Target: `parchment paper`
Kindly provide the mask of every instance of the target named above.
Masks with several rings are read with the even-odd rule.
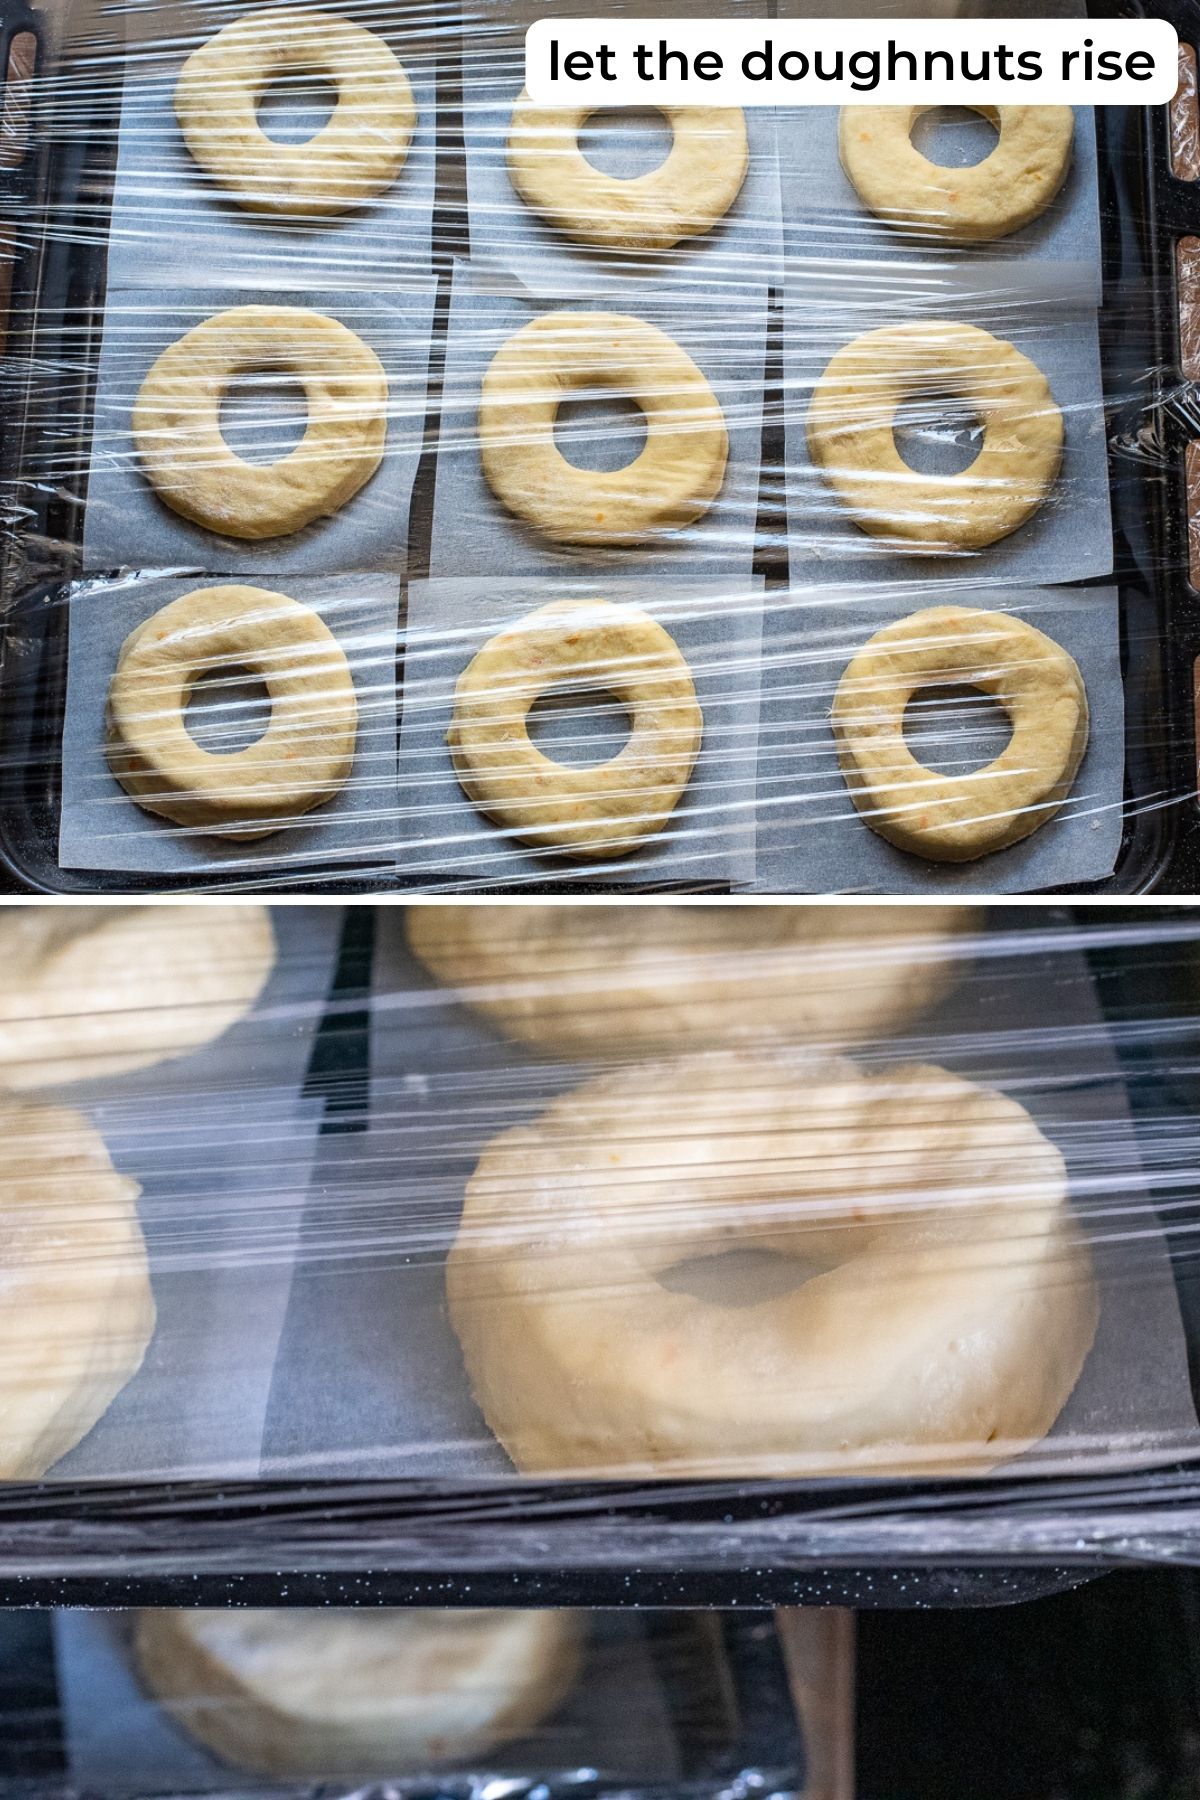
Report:
[[[438,455],[430,569],[432,575],[528,576],[544,573],[700,574],[746,580],[752,569],[758,501],[766,315],[766,293],[743,294],[732,318],[724,301],[650,294],[623,299],[623,312],[658,325],[691,356],[708,378],[723,409],[729,436],[729,459],[723,488],[698,523],[631,550],[555,545],[515,519],[492,494],[483,475],[479,453],[478,412],[482,380],[496,353],[519,328],[554,305],[537,305],[484,285],[465,264],[456,262],[446,352],[446,376]],[[571,420],[569,437],[559,436],[559,448],[583,467],[594,459],[606,468],[621,467],[640,453],[645,427],[601,420]],[[563,310],[594,311],[590,304],[566,301]]]
[[[783,354],[790,575],[793,584],[861,579],[941,582],[948,578],[1047,584],[1081,580],[1111,573],[1113,554],[1101,364],[1096,314],[1086,296],[1091,273],[1083,264],[1037,264],[1035,273],[1014,264],[906,271],[901,282],[892,268],[850,262],[792,266],[785,289]],[[1065,442],[1061,471],[1038,512],[1011,536],[977,553],[929,556],[898,551],[859,529],[809,458],[807,419],[813,389],[836,351],[865,331],[927,317],[972,324],[1013,345],[1043,372],[1064,418]],[[921,402],[922,429],[936,417],[936,402]],[[976,451],[982,439],[977,429],[968,440]]]
[[[55,1643],[69,1780],[78,1787],[110,1795],[224,1792],[234,1779],[240,1791],[280,1785],[229,1767],[192,1740],[143,1689],[132,1656],[132,1613],[59,1611],[54,1614]],[[558,1711],[529,1734],[463,1766],[462,1773],[480,1770],[493,1779],[529,1780],[584,1768],[639,1783],[678,1781],[681,1763],[667,1695],[653,1664],[641,1621],[631,1613],[588,1614],[588,1649],[579,1680]]]
[[[301,1090],[332,980],[343,912],[340,907],[273,908],[279,961],[252,1012],[210,1045],[155,1068],[65,1087],[61,1098],[91,1115],[117,1167],[142,1184],[139,1212],[148,1246],[159,1320],[144,1365],[85,1439],[54,1466],[49,1480],[253,1479],[258,1475],[265,1413],[293,1272],[293,1263],[322,1112],[321,1103]]]
[[[387,859],[394,839],[396,816],[395,745],[395,660],[399,582],[393,574],[317,578],[251,579],[318,611],[348,657],[359,706],[355,756],[350,776],[339,795],[269,837],[240,842],[218,836],[209,828],[186,828],[144,810],[119,786],[105,755],[105,711],[108,689],[126,637],[163,607],[201,584],[194,579],[133,577],[80,583],[70,601],[67,698],[64,725],[59,847],[60,866],[199,874],[301,867],[316,862]]]
[[[994,242],[956,247],[910,235],[877,219],[865,205],[841,167],[838,149],[839,107],[779,107],[777,126],[786,241],[789,254],[836,259],[861,259],[900,265],[942,265],[951,269],[969,260],[983,266],[1027,257],[1042,262],[1079,261],[1090,270],[1090,298],[1098,306],[1101,295],[1100,231],[1095,123],[1092,108],[1076,107],[1072,167],[1051,208],[1022,229]],[[924,121],[918,121],[914,141],[929,161],[952,167],[970,163],[989,153],[990,126],[964,108],[939,107]]]
[[[744,111],[751,160],[740,192],[729,212],[711,231],[659,253],[589,249],[554,229],[522,200],[508,177],[506,146],[513,106],[524,84],[524,45],[518,36],[511,46],[488,41],[468,47],[464,60],[463,107],[471,257],[476,266],[506,271],[535,296],[575,295],[619,304],[622,291],[634,293],[654,283],[673,290],[699,289],[708,300],[719,299],[734,307],[742,293],[780,282],[783,258],[780,192],[774,109],[753,107]],[[670,149],[670,126],[650,107],[646,118],[663,129],[652,147],[636,126],[637,110],[603,114],[603,172],[621,179],[649,172]],[[587,155],[591,139],[581,139]]]
[[[436,40],[428,36],[422,22],[363,0],[338,0],[337,16],[358,22],[385,40],[401,61],[412,88],[419,116],[405,162],[391,188],[357,210],[324,218],[284,218],[241,207],[191,157],[173,112],[173,94],[185,57],[232,18],[228,9],[197,3],[188,39],[173,37],[130,61],[124,90],[109,249],[109,280],[117,286],[251,285],[290,288],[306,285],[382,287],[429,274],[435,189],[436,121]],[[269,137],[290,143],[303,142],[325,124],[325,108],[302,89],[282,83],[268,89],[269,108],[259,118]],[[256,0],[256,12],[293,0]]]
[[[326,1138],[305,1223],[305,1242],[324,1251],[324,1268],[311,1256],[294,1291],[266,1437],[275,1474],[484,1479],[512,1472],[472,1401],[445,1307],[443,1261],[457,1228],[463,1189],[483,1147],[499,1131],[526,1121],[590,1072],[506,1042],[418,967],[405,946],[400,908],[380,912],[373,977],[371,1131],[360,1137]],[[1038,920],[1010,909],[994,912],[991,931],[955,994],[889,1042],[855,1052],[861,1062],[930,1061],[1011,1094],[1029,1108],[1068,1161],[1074,1202],[1096,1240],[1102,1317],[1096,1345],[1073,1398],[1044,1445],[1020,1459],[1019,1470],[1106,1470],[1176,1455],[1200,1436],[1187,1376],[1182,1328],[1161,1227],[1153,1211],[1120,1070],[1086,960],[1077,950],[1037,944]],[[338,1297],[352,1286],[354,1306]]]
[[[84,559],[87,569],[151,568],[280,575],[392,570],[405,568],[411,492],[425,432],[427,371],[436,282],[429,278],[407,289],[373,293],[313,287],[284,291],[268,288],[109,289],[98,372],[84,534]],[[253,542],[226,538],[187,521],[161,502],[142,473],[133,446],[129,419],[140,387],[156,357],[194,326],[227,308],[250,304],[304,307],[334,318],[359,335],[377,354],[389,378],[388,423],[384,458],[374,477],[335,514],[290,535]],[[264,462],[287,453],[303,434],[303,396],[274,405],[252,396],[227,438],[236,452]]]
[[[939,594],[917,585],[864,591],[806,590],[771,608],[767,621],[760,734],[756,891],[918,894],[1027,892],[1101,878],[1111,872],[1122,837],[1124,726],[1117,590],[1092,587],[1075,592],[1013,588],[949,590]],[[899,849],[871,830],[855,809],[839,766],[829,715],[836,687],[848,662],[877,629],[939,602],[1015,613],[1044,632],[1073,656],[1083,675],[1090,715],[1090,744],[1064,808],[1022,842],[969,864],[933,863]],[[970,712],[959,706],[945,724],[931,718],[925,750],[931,765],[953,773],[984,764],[1003,749],[1007,731],[974,739]],[[947,731],[963,733],[963,754],[958,762]]]
[[[762,625],[761,581],[753,581],[740,590],[716,581],[676,585],[628,580],[589,582],[540,579],[526,581],[462,579],[411,583],[409,590],[400,755],[399,870],[404,875],[428,872],[427,886],[465,887],[585,879],[590,883],[737,882],[754,880],[754,779]],[[528,849],[485,818],[463,794],[446,743],[456,682],[471,658],[494,632],[551,601],[595,597],[637,606],[655,618],[674,638],[691,669],[704,719],[704,741],[688,787],[662,833],[640,850],[617,859],[590,859]],[[626,738],[625,725],[592,709],[561,714],[551,739],[536,739],[544,754],[570,762],[601,761],[618,754]],[[590,751],[573,756],[570,747],[586,741]]]

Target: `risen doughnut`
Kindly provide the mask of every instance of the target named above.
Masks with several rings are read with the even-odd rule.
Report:
[[[373,350],[343,324],[305,308],[249,304],[228,309],[194,327],[158,357],[143,382],[132,413],[133,442],[147,478],[167,507],[209,530],[247,541],[286,535],[335,512],[366,484],[381,463],[386,441],[388,378]],[[235,455],[221,433],[220,406],[231,381],[237,374],[270,371],[293,375],[304,387],[308,410],[306,430],[298,446],[274,462],[253,464]]]
[[[462,787],[477,806],[516,836],[540,848],[561,847],[579,856],[604,857],[628,854],[662,829],[687,786],[700,748],[703,720],[687,663],[667,631],[641,610],[597,600],[555,602],[509,627],[484,644],[458,680],[448,740]],[[618,755],[597,766],[573,767],[549,760],[528,736],[528,712],[544,693],[572,688],[610,692],[629,712],[630,736]]]
[[[188,57],[179,76],[174,101],[176,115],[189,150],[198,164],[217,179],[239,205],[256,211],[313,216],[338,214],[361,205],[389,188],[404,165],[416,119],[412,90],[403,68],[383,39],[359,25],[331,14],[290,8],[273,8],[234,20]],[[305,143],[286,144],[269,138],[260,128],[256,109],[270,83],[291,72],[325,77],[337,88],[337,101],[327,124]]]
[[[569,1057],[715,1046],[767,1038],[845,1045],[886,1036],[938,1001],[958,980],[980,914],[963,906],[619,905],[580,908],[527,902],[499,908],[440,903],[408,907],[406,923],[410,946],[439,979],[460,989],[460,997],[510,1035]]]
[[[813,391],[806,428],[813,460],[861,529],[902,549],[941,552],[977,551],[1013,533],[1039,509],[1058,473],[1062,457],[1063,419],[1041,370],[1014,347],[975,326],[930,319],[867,332],[842,348],[831,360]],[[893,439],[897,412],[906,397],[950,395],[966,400],[985,425],[980,453],[967,469],[955,475],[921,475],[904,463]]]
[[[494,1138],[471,1178],[447,1273],[450,1312],[483,1415],[522,1473],[612,1478],[977,1473],[1027,1447],[1047,1433],[1072,1390],[1094,1336],[1098,1305],[1088,1252],[1071,1215],[1063,1159],[1017,1102],[934,1067],[913,1066],[870,1076],[844,1062],[722,1051],[603,1075],[557,1101],[539,1118]],[[796,1287],[780,1296],[731,1305],[700,1299],[664,1278],[677,1266],[737,1248],[795,1259]]]
[[[923,610],[878,631],[849,663],[840,680],[832,707],[832,724],[842,770],[855,805],[871,828],[903,850],[935,861],[964,862],[1001,849],[1030,835],[1060,808],[1068,796],[1088,742],[1088,699],[1078,667],[1066,651],[1024,620],[1010,615],[955,606]],[[964,774],[944,775],[919,763],[907,746],[904,730],[906,707],[919,690],[948,684],[977,689],[997,700],[1009,717],[1013,733],[1003,752],[986,766]]]
[[[2,1305],[0,1309],[0,1479],[36,1479],[86,1435],[140,1367],[156,1321],[145,1247],[136,1209],[137,1183],[114,1171],[104,1143],[87,1118],[73,1110],[4,1098],[0,1100],[0,1242],[3,1246]]]
[[[283,1609],[273,1610],[154,1609],[138,1613],[135,1641],[142,1678],[192,1736],[237,1768],[314,1780],[405,1775],[439,1762],[476,1756],[535,1727],[555,1709],[577,1676],[580,1633],[573,1614],[533,1610]]]
[[[256,904],[224,903],[212,906],[92,906],[53,908],[4,905],[0,910],[0,952],[6,973],[0,986],[0,1085],[22,1090],[123,1073],[173,1059],[217,1038],[251,1010],[277,960],[275,939],[268,908]]]
[[[596,107],[539,108],[523,90],[514,109],[507,142],[507,162],[512,183],[523,200],[557,230],[587,246],[663,252],[683,239],[705,234],[729,211],[740,191],[750,162],[744,117],[740,108],[660,106],[673,134],[672,150],[661,167],[627,180],[602,174],[579,151],[579,132]]]
[[[515,333],[494,357],[483,383],[479,423],[482,469],[493,492],[509,510],[555,542],[628,546],[694,522],[708,510],[724,479],[729,444],[721,407],[701,370],[669,336],[645,321],[616,314],[565,311],[542,315]],[[646,440],[641,453],[626,467],[609,472],[580,469],[569,463],[555,445],[554,428],[559,406],[571,393],[604,387],[635,401],[645,416]]]
[[[191,590],[150,617],[124,643],[109,690],[107,706],[107,756],[118,781],[143,808],[185,826],[208,828],[221,837],[253,840],[278,830],[338,794],[351,773],[356,739],[357,704],[352,674],[340,645],[316,612],[279,593],[251,587],[231,586]],[[185,716],[192,690],[203,676],[242,668],[263,681],[271,703],[270,721],[259,739],[238,750],[208,751],[191,736]]]
[[[888,224],[958,244],[997,239],[1018,230],[1046,211],[1060,190],[1070,169],[1074,120],[1070,106],[973,106],[998,128],[999,140],[989,155],[970,167],[944,167],[931,162],[912,145],[910,133],[915,120],[933,107],[914,105],[893,107],[851,106],[840,109],[839,150],[843,169],[869,209]]]

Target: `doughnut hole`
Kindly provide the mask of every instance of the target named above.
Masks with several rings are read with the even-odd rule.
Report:
[[[337,87],[328,77],[315,70],[302,70],[278,74],[265,90],[257,107],[257,122],[262,133],[273,142],[283,144],[307,143],[328,124],[338,100]]]
[[[567,688],[553,690],[537,698],[526,717],[527,733],[535,748],[552,762],[567,767],[590,767],[603,765],[621,753],[629,739],[631,727],[627,709],[611,694],[599,688]]]
[[[632,179],[654,172],[665,163],[673,146],[673,132],[664,114],[654,107],[598,109],[588,117],[578,135],[577,141],[580,154],[599,174],[618,179]]]
[[[932,392],[906,396],[897,409],[893,427],[893,439],[897,453],[905,464],[916,473],[924,476],[947,477],[962,473],[975,462],[982,448],[985,429],[984,422],[970,402],[957,394]]]
[[[793,1292],[829,1265],[746,1245],[709,1256],[698,1255],[681,1259],[657,1274],[660,1285],[670,1292],[692,1296],[704,1303],[735,1310],[775,1300]]]
[[[646,442],[646,421],[641,407],[631,398],[606,391],[588,391],[566,398],[560,403],[555,420],[554,434],[556,447],[567,462],[576,469],[610,473],[631,465],[641,454]]]
[[[997,698],[965,683],[926,685],[913,694],[905,711],[903,728],[907,749],[924,768],[949,777],[963,776],[990,765],[1005,749],[1013,736],[1011,719]]]
[[[195,743],[205,752],[215,755],[233,754],[248,748],[263,737],[270,723],[272,707],[267,687],[259,674],[243,666],[228,666],[204,671],[193,684],[184,716],[185,728]]]
[[[993,108],[981,111],[965,106],[934,106],[917,116],[910,134],[912,145],[928,161],[940,167],[957,168],[978,165],[993,153],[999,141],[999,126]]]
[[[231,452],[245,462],[268,465],[277,462],[295,450],[306,433],[308,421],[307,397],[302,382],[277,370],[267,371],[235,371],[222,398],[219,414],[219,431]]]

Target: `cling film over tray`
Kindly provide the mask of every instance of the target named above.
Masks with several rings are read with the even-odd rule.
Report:
[[[2,854],[20,880],[51,889],[130,889],[171,874],[193,885],[689,888],[925,894],[1173,884],[1185,890],[1195,784],[1177,593],[1183,589],[1173,436],[1162,427],[1174,343],[1160,301],[1173,245],[1153,230],[1155,147],[1167,120],[1135,109],[669,108],[664,112],[544,110],[523,94],[523,30],[554,7],[502,0],[396,7],[211,1],[154,8],[75,1],[7,22],[38,50],[22,99],[30,151],[6,177],[18,206],[6,387]]]
[[[0,1350],[0,1476],[57,1483],[252,1480],[326,1496],[323,1533],[286,1551],[374,1569],[398,1548],[329,1523],[363,1480],[425,1496],[403,1554],[434,1559],[443,1523],[459,1570],[503,1530],[513,1566],[554,1564],[538,1514],[562,1478],[648,1494],[664,1484],[841,1496],[828,1518],[748,1517],[734,1535],[792,1558],[823,1528],[831,1545],[872,1544],[871,1561],[1002,1526],[1013,1557],[1063,1554],[1132,1509],[1178,1551],[1200,1438],[1193,1387],[1196,1064],[1200,921],[1194,908],[560,905],[425,903],[402,909],[170,905],[0,910],[7,977],[0,1028],[6,1301]],[[199,1533],[168,1509],[165,1545],[123,1543],[130,1573],[145,1553],[240,1568],[278,1545]],[[656,1557],[654,1521],[591,1520],[578,1521],[590,1556]],[[660,1519],[673,1567],[725,1543],[732,1517],[683,1535]],[[10,1567],[31,1521],[18,1492],[1,1497]],[[39,1537],[38,1567],[72,1569],[86,1530],[57,1546]],[[515,1515],[485,1503],[520,1481],[542,1484]]]

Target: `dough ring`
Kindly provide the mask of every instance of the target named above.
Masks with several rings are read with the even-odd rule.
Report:
[[[389,383],[375,352],[343,324],[313,311],[289,306],[249,305],[227,309],[196,326],[161,354],[144,380],[132,412],[133,442],[145,473],[161,500],[177,513],[209,530],[239,539],[258,540],[294,533],[313,521],[336,513],[373,476],[385,454]],[[251,463],[233,453],[221,433],[220,406],[232,379],[239,374],[272,371],[293,375],[304,387],[308,408],[307,428],[299,445],[273,463]]]
[[[135,1204],[139,1185],[114,1171],[103,1141],[87,1118],[72,1109],[0,1098],[0,1239],[4,1247],[4,1300],[0,1319],[0,1480],[37,1479],[85,1437],[140,1367],[156,1321],[145,1246]]]
[[[259,904],[223,903],[217,906],[90,906],[55,908],[6,905],[0,911],[0,953],[7,973],[0,987],[0,1086],[21,1090],[108,1076],[157,1065],[215,1040],[246,1014],[261,994],[277,958],[269,909]]]
[[[279,1776],[319,1779],[385,1778],[422,1771],[430,1765],[481,1756],[494,1746],[532,1731],[556,1708],[577,1677],[582,1636],[576,1615],[561,1610],[272,1609],[153,1609],[138,1613],[134,1640],[142,1678],[190,1735],[238,1768]]]
[[[1064,1160],[1017,1102],[932,1066],[869,1075],[842,1060],[728,1051],[627,1068],[589,1082],[490,1142],[468,1184],[463,1219],[448,1265],[449,1309],[483,1415],[522,1473],[628,1479],[977,1474],[1041,1439],[1070,1395],[1094,1336],[1098,1305],[1088,1252],[1070,1211]],[[797,1285],[782,1294],[745,1293],[746,1275],[713,1270],[709,1287],[731,1304],[697,1297],[667,1272],[737,1248],[794,1258]]]
[[[226,586],[193,590],[161,609],[125,639],[109,690],[107,709],[108,760],[117,779],[142,808],[187,827],[209,829],[222,838],[249,839],[270,835],[338,794],[350,775],[356,740],[357,704],[352,676],[344,652],[317,613],[282,594],[254,587]],[[192,689],[202,676],[236,668],[261,678],[271,701],[270,720],[262,737],[244,748],[221,753],[203,749],[190,734],[184,717]]]
[[[572,544],[635,545],[663,532],[679,529],[704,516],[723,483],[729,442],[721,408],[703,372],[671,338],[650,323],[618,314],[561,311],[540,316],[516,332],[495,356],[484,379],[479,417],[482,469],[493,492],[510,511],[553,541]],[[647,442],[631,464],[612,473],[587,470],[570,465],[555,445],[554,428],[559,406],[567,396],[600,387],[636,400],[645,417]]]
[[[386,43],[372,31],[332,14],[289,8],[252,13],[230,23],[186,59],[175,89],[174,110],[192,158],[243,208],[272,214],[314,216],[339,214],[363,205],[389,188],[404,165],[417,118],[413,95],[405,71]],[[337,89],[336,105],[326,125],[306,142],[289,144],[270,139],[260,128],[256,110],[268,86],[279,77],[297,73],[327,78]]]
[[[661,167],[630,180],[605,175],[586,160],[579,148],[578,133],[596,108],[590,105],[571,109],[538,107],[523,90],[514,108],[507,144],[507,164],[512,182],[521,199],[558,231],[587,246],[651,252],[667,251],[681,240],[706,234],[729,211],[740,191],[750,162],[744,116],[740,108],[660,106],[673,134],[672,150]]]
[[[872,829],[901,849],[934,861],[965,862],[1004,848],[1030,835],[1060,808],[1068,796],[1087,744],[1089,720],[1086,693],[1078,667],[1066,651],[1024,620],[1005,614],[950,606],[921,611],[882,629],[856,654],[841,677],[833,702],[832,723],[841,766],[854,803]],[[918,763],[906,745],[903,722],[909,701],[921,688],[958,683],[993,696],[1009,715],[1013,734],[1003,753],[985,767],[963,775],[943,775]]]
[[[703,720],[687,663],[669,633],[638,608],[591,600],[555,602],[490,638],[459,678],[447,740],[462,787],[477,807],[517,837],[540,848],[562,848],[578,856],[607,857],[627,854],[661,831],[688,784],[700,748]],[[547,759],[528,738],[528,714],[544,694],[571,690],[610,692],[629,711],[630,736],[618,755],[597,766],[570,766]]]
[[[1069,106],[972,106],[999,129],[999,140],[989,156],[970,167],[944,167],[931,162],[912,145],[910,134],[915,120],[932,106],[844,106],[839,117],[839,151],[843,169],[867,207],[887,224],[954,243],[982,242],[1001,238],[1024,227],[1047,210],[1065,182],[1071,163],[1074,116]]]
[[[1039,368],[1013,346],[972,325],[930,320],[872,330],[836,352],[813,391],[808,420],[808,443],[814,461],[862,531],[888,541],[894,549],[945,552],[978,551],[1012,534],[1039,509],[1059,471],[1063,441],[1063,417]],[[918,474],[903,461],[893,441],[897,410],[906,397],[951,393],[974,406],[984,424],[983,444],[975,461],[959,474],[944,476]]]
[[[439,979],[459,989],[459,997],[513,1037],[567,1057],[587,1058],[775,1039],[842,1045],[886,1037],[942,998],[958,981],[980,918],[974,908],[958,906],[645,906],[634,904],[579,908],[526,902],[501,909],[443,904],[409,907],[405,926],[412,950]]]

